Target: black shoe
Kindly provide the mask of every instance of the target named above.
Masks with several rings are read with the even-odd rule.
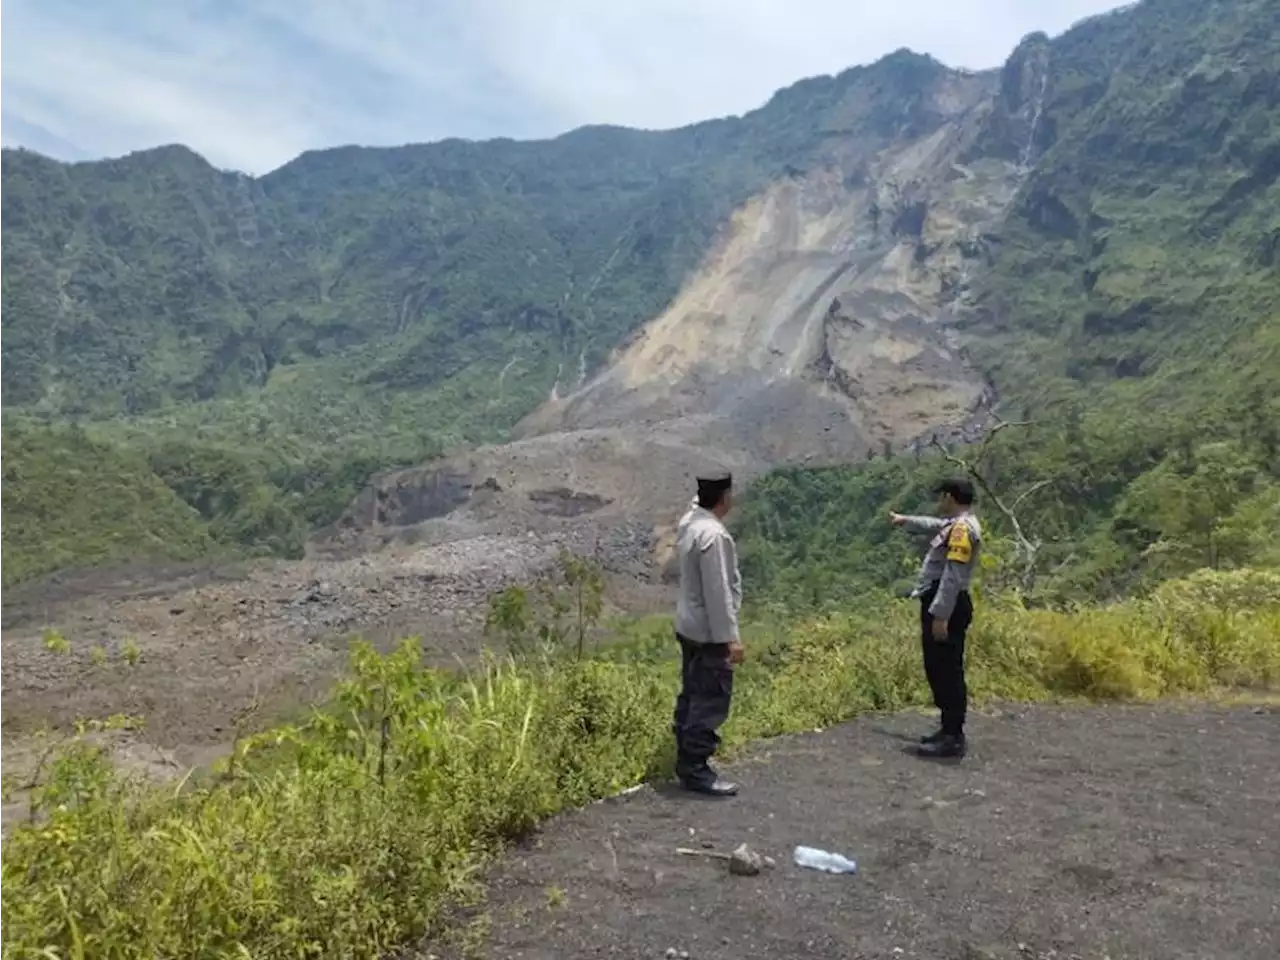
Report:
[[[939,729],[928,735],[920,738],[919,744],[928,745],[935,744],[941,741],[946,735],[940,727]]]
[[[918,756],[934,759],[944,759],[961,758],[966,754],[966,742],[963,735],[952,735],[948,734],[931,743],[923,743],[917,747],[916,752]]]
[[[733,783],[723,780],[718,777],[714,777],[709,779],[695,778],[681,780],[682,787],[688,791],[712,797],[732,797],[738,793],[738,786]]]

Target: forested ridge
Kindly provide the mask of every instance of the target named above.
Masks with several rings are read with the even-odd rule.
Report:
[[[1204,700],[1248,698],[1241,716],[1273,710],[1280,674],[1280,10],[1274,0],[1144,0],[1050,38],[1031,36],[1002,70],[974,77],[902,50],[871,66],[796,84],[750,115],[659,133],[591,127],[545,143],[495,142],[316,151],[257,181],[215,170],[180,146],[71,167],[23,152],[4,151],[4,585],[68,568],[146,558],[301,554],[307,535],[335,518],[372,473],[459,446],[503,439],[567,371],[591,370],[674,294],[735,206],[845,137],[915,135],[937,126],[925,91],[953,79],[991,84],[984,134],[946,176],[964,178],[982,162],[1022,163],[1020,187],[1002,223],[973,241],[982,263],[940,321],[990,384],[994,409],[976,412],[965,446],[949,431],[839,467],[775,469],[749,485],[735,518],[747,606],[723,760],[760,738],[825,730],[858,714],[928,707],[916,604],[901,601],[921,547],[887,523],[887,511],[928,511],[937,479],[964,470],[980,479],[984,546],[966,676],[973,705],[996,703],[1021,743],[1038,735],[1010,702]],[[15,777],[6,741],[5,800],[22,791],[31,815],[15,822],[3,849],[4,957],[481,955],[491,925],[514,919],[485,900],[484,880],[497,859],[551,816],[674,773],[670,712],[682,669],[668,618],[606,620],[605,576],[595,561],[566,552],[535,584],[515,583],[489,597],[486,640],[502,650],[455,670],[438,667],[457,635],[353,646],[346,676],[311,710],[259,717],[259,680],[295,694],[348,584],[304,583],[322,565],[282,564],[246,593],[201,585],[132,608],[110,597],[95,614],[6,631],[6,704],[145,703],[165,684],[229,750],[213,768],[157,785],[116,765],[143,756],[145,717],[83,718],[39,743],[30,780]],[[831,920],[828,900],[797,896],[807,950],[844,949],[872,925],[919,953],[912,927],[874,914],[888,872],[915,885],[921,858],[955,856],[952,816],[991,822],[996,870],[1014,856],[1047,878],[1036,851],[1007,844],[1000,795],[1030,797],[1025,823],[1083,902],[1130,884],[1181,907],[1187,863],[1150,852],[1174,835],[1142,832],[1134,872],[1076,856],[1116,823],[1102,804],[1077,823],[1090,843],[1064,848],[1055,786],[1029,792],[1017,763],[993,764],[983,716],[968,768],[983,786],[960,794],[953,768],[912,768],[877,720],[876,745],[841,746],[823,780],[882,778],[893,790],[885,848],[855,851],[876,883],[865,914]],[[1036,915],[1021,890],[967,890],[998,905],[999,930],[970,910],[953,948],[972,955],[1063,955],[1080,918],[1058,910],[1038,943],[1007,922]],[[1175,803],[1206,806],[1118,752],[1162,742],[1192,769],[1204,748],[1154,713],[1131,711],[1133,735],[1098,765],[1137,776],[1144,797],[1123,823]],[[548,925],[591,921],[575,891],[521,882]],[[1031,59],[1041,64],[1030,133],[1002,130],[1001,100],[1024,96]],[[406,571],[398,554],[385,571],[362,571],[349,592],[400,602]],[[235,724],[211,726],[206,708],[239,693],[226,676],[253,684]],[[1238,892],[1229,870],[1195,874],[1215,910]],[[809,826],[770,820],[751,843],[810,842]],[[1267,796],[1266,762],[1231,767],[1233,788]],[[744,766],[748,790],[779,776],[776,763]],[[1241,942],[1266,952],[1262,920],[1239,923]],[[681,913],[717,908],[675,884]],[[1037,775],[1074,773],[1070,752]],[[652,894],[615,878],[604,883],[631,897]],[[740,826],[764,808],[733,807]]]
[[[1052,138],[1003,229],[976,308],[963,323],[971,354],[998,387],[1001,417],[1030,425],[1001,431],[981,469],[1010,500],[1042,482],[1019,506],[1022,523],[1046,542],[1041,553],[1044,599],[1105,599],[1196,568],[1276,563],[1280,508],[1280,133],[1280,7],[1263,3],[1155,1],[1089,21],[1054,41],[1043,121]],[[881,519],[885,509],[926,507],[930,481],[957,468],[927,446],[921,456],[895,457],[835,470],[780,472],[759,483],[741,524],[751,575],[771,597],[830,603],[870,585],[901,584],[907,560]],[[1011,532],[1000,512],[985,504],[982,516],[1000,538]]]
[[[308,532],[333,520],[375,470],[425,461],[447,447],[500,440],[557,382],[595,368],[626,335],[668,301],[735,206],[776,178],[794,174],[838,138],[907,132],[936,122],[921,92],[948,68],[902,50],[873,65],[794,84],[755,113],[662,133],[588,127],[548,142],[451,142],[395,148],[315,151],[258,180],[216,170],[184,147],[165,147],[116,160],[66,165],[23,151],[4,151],[5,583],[61,568],[153,554],[186,557],[220,550],[298,556]],[[986,467],[1001,490],[1048,481],[1022,508],[1040,536],[1055,593],[1104,596],[1200,563],[1247,563],[1268,553],[1242,533],[1274,518],[1280,353],[1280,46],[1275,5],[1261,0],[1151,0],[1089,21],[1042,45],[1048,64],[1027,179],[1001,229],[982,239],[988,262],[956,320],[967,353],[994,384],[1001,416],[1034,424],[1002,435]],[[823,597],[838,583],[891,583],[902,571],[875,549],[874,519],[887,503],[917,503],[932,461],[909,454],[818,475],[789,469],[762,482],[742,522],[750,570],[770,592],[799,576]],[[1024,56],[991,80],[997,101],[1023,82]],[[1011,149],[995,127],[971,159]],[[62,501],[89,504],[73,523],[56,513]]]

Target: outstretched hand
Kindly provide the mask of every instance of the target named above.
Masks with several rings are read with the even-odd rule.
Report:
[[[891,524],[895,526],[901,526],[906,522],[907,518],[906,516],[894,512],[890,512],[889,517]]]

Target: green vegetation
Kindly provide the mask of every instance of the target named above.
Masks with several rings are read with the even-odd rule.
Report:
[[[492,596],[485,624],[487,635],[500,637],[503,648],[519,656],[541,649],[562,649],[571,642],[579,660],[585,655],[589,636],[594,633],[603,612],[604,586],[603,571],[590,561],[562,549],[556,566],[550,574],[539,579],[532,591],[517,583]]]
[[[1251,0],[1205,4],[1188,0],[1154,1],[1088,21],[1049,44],[1050,73],[1035,144],[1044,151],[999,235],[988,237],[992,267],[976,284],[963,328],[972,357],[993,379],[1005,417],[1035,423],[1001,432],[981,469],[1011,498],[1043,482],[1019,507],[1021,522],[1043,540],[1039,601],[1119,596],[1196,568],[1276,563],[1280,504],[1280,154],[1280,42],[1273,4]],[[920,462],[909,456],[844,470],[781,472],[758,485],[742,519],[745,561],[768,597],[822,606],[872,586],[897,584],[904,573],[902,549],[880,521],[884,509],[928,507],[927,487],[948,465],[929,455]],[[987,503],[982,514],[997,533],[1009,534],[1004,518]],[[1017,56],[1006,70],[1006,84],[1016,83]]]
[[[361,645],[331,710],[242,742],[230,768],[210,783],[174,790],[126,782],[84,741],[61,753],[35,794],[38,818],[17,828],[5,845],[3,865],[5,956],[132,957],[377,957],[441,927],[447,906],[476,896],[484,861],[555,812],[670,771],[669,716],[678,672],[666,624],[590,657],[537,656],[514,663],[491,663],[468,679],[425,669],[411,640],[385,658]],[[1066,613],[1024,610],[1018,603],[990,595],[973,636],[973,691],[978,698],[1144,698],[1245,687],[1274,688],[1280,677],[1280,577],[1272,572],[1204,573],[1162,586],[1148,599]],[[850,613],[806,621],[780,633],[757,626],[747,638],[753,658],[741,669],[728,743],[832,724],[864,711],[925,703],[915,645],[916,616],[909,604],[871,598]]]
[[[371,471],[425,458],[445,447],[499,440],[545,396],[559,376],[569,383],[669,300],[735,207],[773,180],[818,161],[835,135],[875,143],[940,124],[929,95],[949,74],[938,62],[902,51],[874,65],[799,84],[749,115],[662,133],[588,127],[547,142],[438,143],[387,150],[348,148],[309,153],[259,180],[216,170],[184,147],[165,147],[110,161],[64,165],[24,151],[4,150],[3,347],[6,454],[15,422],[33,429],[76,417],[98,443],[120,445],[131,461],[165,448],[162,480],[173,481],[177,465],[192,471],[175,492],[187,503],[199,502],[208,539],[247,551],[296,555],[305,528],[331,521]],[[5,583],[65,565],[115,561],[133,537],[107,515],[59,554],[31,555],[28,542],[5,539]],[[132,468],[103,482],[128,485],[137,475]],[[170,555],[187,557],[186,538],[177,538]]]
[[[560,380],[592,368],[633,329],[667,303],[736,205],[774,180],[820,166],[842,151],[927,134],[941,122],[933,101],[956,77],[935,61],[900,51],[871,66],[802,82],[743,116],[662,133],[587,127],[546,143],[464,142],[309,153],[259,180],[214,169],[180,146],[98,163],[63,165],[23,151],[5,150],[3,342],[6,453],[31,484],[95,493],[42,474],[55,458],[25,456],[68,443],[58,430],[42,440],[10,443],[10,433],[54,426],[74,416],[97,446],[94,484],[151,489],[169,506],[139,526],[107,510],[43,535],[48,512],[24,513],[35,496],[15,500],[10,520],[25,532],[13,540],[5,524],[5,583],[66,566],[155,552],[184,558],[215,546],[296,556],[303,535],[334,517],[373,470],[420,460],[446,447],[498,440]],[[1010,440],[998,473],[1019,482],[1037,470],[1058,485],[1028,505],[1049,536],[1072,545],[1045,560],[1068,565],[1057,578],[1068,593],[1124,590],[1143,580],[1155,565],[1133,558],[1168,535],[1139,502],[1156,478],[1126,499],[1129,486],[1165,462],[1159,476],[1183,475],[1200,449],[1230,441],[1264,480],[1275,477],[1276,426],[1280,418],[1273,372],[1280,363],[1280,111],[1274,5],[1267,0],[1155,0],[1085,22],[1055,40],[1030,37],[1006,64],[992,111],[968,160],[1020,158],[1028,145],[1034,165],[1012,213],[997,231],[974,238],[972,309],[961,313],[968,351],[991,376],[1009,414],[1025,412],[1040,424],[1020,440]],[[1044,53],[1049,67],[1038,121],[1028,137],[1021,117],[1031,63]],[[904,468],[838,483],[861,504],[890,484],[903,493]],[[199,522],[166,536],[172,506],[154,480],[198,508]],[[857,561],[859,577],[888,583],[898,572]],[[1143,527],[1126,545],[1107,547],[1117,522]],[[867,515],[850,510],[842,530],[861,538]]]
[[[6,151],[4,183],[5,435],[5,583],[72,563],[103,562],[154,550],[191,557],[222,549],[295,552],[307,527],[331,520],[370,471],[462,441],[496,439],[562,375],[592,361],[669,297],[735,202],[843,139],[928,131],[939,64],[900,53],[870,68],[796,85],[750,116],[659,134],[592,128],[543,144],[467,144],[311,153],[259,182],[217,172],[178,147],[73,168]],[[1280,76],[1273,2],[1151,0],[1086,23],[1048,45],[1050,71],[1032,175],[1000,234],[980,238],[991,264],[970,292],[963,330],[970,353],[992,376],[1007,415],[1034,423],[1002,431],[977,467],[1011,501],[1043,546],[1033,594],[1014,591],[1007,520],[991,509],[970,684],[977,699],[1133,698],[1275,689],[1280,682],[1280,579],[1275,531],[1280,528],[1280,268]],[[424,668],[412,642],[384,658],[361,646],[334,700],[305,721],[241,740],[228,767],[203,782],[158,788],[124,780],[86,740],[60,752],[33,794],[36,815],[4,844],[4,957],[381,956],[446,922],[448,907],[476,895],[484,862],[547,815],[671,770],[668,718],[677,675],[666,623],[624,629],[621,641],[591,651],[585,641],[600,614],[597,580],[586,566],[563,569],[559,587],[496,597],[488,621],[519,654],[465,678]],[[738,523],[753,618],[727,739],[731,745],[924,702],[911,604],[893,601],[915,558],[882,520],[888,508],[925,508],[932,479],[955,468],[928,450],[847,469],[779,471],[755,484]],[[1008,154],[996,126],[975,149]],[[55,426],[71,413],[86,419],[82,429]],[[77,641],[50,634],[51,653]]]
[[[736,203],[841,140],[927,132],[942,66],[901,52],[872,67],[794,86],[751,115],[661,134],[588,128],[547,143],[449,144],[308,154],[260,181],[218,172],[181,147],[70,167],[20,152],[4,152],[4,584],[65,567],[152,555],[188,559],[229,551],[297,555],[309,528],[332,521],[375,469],[424,459],[455,443],[497,439],[562,377],[592,363],[668,300]],[[1035,423],[1003,431],[977,468],[1011,498],[1037,484],[1017,512],[1043,544],[1034,594],[1011,591],[1008,523],[989,508],[982,614],[971,638],[976,698],[1140,698],[1280,685],[1280,575],[1261,568],[1280,564],[1280,322],[1280,119],[1273,3],[1255,0],[1149,0],[1135,9],[1090,21],[1049,45],[1051,71],[1035,145],[1041,156],[976,285],[963,332],[1010,414]],[[483,863],[547,815],[671,770],[668,718],[677,675],[666,623],[625,629],[623,641],[591,651],[586,641],[601,614],[598,573],[566,562],[557,583],[495,597],[488,622],[519,655],[465,678],[424,668],[413,642],[384,657],[361,645],[334,700],[306,721],[241,740],[227,767],[202,782],[156,787],[124,779],[83,736],[58,751],[33,792],[33,820],[16,828],[3,849],[5,957],[378,957],[444,924],[448,907],[477,895]],[[915,611],[882,591],[903,585],[914,556],[882,520],[887,508],[924,508],[930,483],[950,466],[934,453],[877,460],[856,469],[779,471],[754,485],[740,521],[744,571],[756,609],[727,738],[731,745],[926,701],[914,645]],[[94,648],[95,669],[126,669],[141,653],[130,640],[116,665]],[[56,655],[76,642],[50,630],[43,642]],[[1006,152],[1009,141],[993,136],[978,148]]]
[[[4,585],[71,565],[117,561],[139,556],[156,555],[189,559],[209,553],[215,545],[199,515],[151,472],[144,457],[90,439],[82,430],[6,429],[3,441],[3,573]]]
[[[140,414],[185,401],[217,401],[266,385],[301,399],[333,374],[348,374],[347,388],[370,398],[384,392],[476,390],[490,400],[499,370],[518,359],[506,386],[527,402],[545,395],[560,361],[569,369],[584,350],[590,364],[668,301],[734,207],[790,168],[814,161],[833,134],[882,142],[910,127],[924,133],[941,121],[928,99],[949,72],[935,60],[901,51],[874,65],[799,84],[748,115],[665,132],[588,127],[547,142],[446,142],[389,149],[344,148],[307,153],[259,180],[216,170],[192,152],[175,145],[98,163],[63,165],[24,151],[4,151],[5,402],[52,413]],[[439,411],[434,428],[447,426],[454,412]]]
[[[1016,511],[1022,525],[1041,541],[1035,589],[1027,601],[1038,604],[1107,599],[1149,589],[1162,581],[1204,567],[1280,566],[1280,460],[1266,428],[1257,429],[1246,413],[1217,430],[1203,421],[1185,420],[1160,431],[1158,414],[1139,419],[1100,404],[1073,423],[1002,429],[977,467],[1008,502],[1028,491]],[[920,553],[884,521],[886,511],[933,512],[933,484],[958,469],[935,453],[921,458],[896,457],[853,468],[775,471],[752,486],[737,522],[744,575],[752,584],[751,602],[793,611],[837,607],[874,588],[908,588]],[[1007,558],[1012,553],[1010,524],[990,504],[979,504],[990,541],[988,551]]]
[[[264,448],[182,439],[175,432],[162,440],[141,435],[125,445],[103,438],[100,427],[55,427],[10,420],[4,430],[3,502],[5,507],[3,583],[7,585],[59,569],[146,558],[184,560],[229,554],[301,557],[306,536],[312,527],[333,523],[376,470],[416,463],[440,452],[430,438],[385,438],[325,455],[298,445]]]

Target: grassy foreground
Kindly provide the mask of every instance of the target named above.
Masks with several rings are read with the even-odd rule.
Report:
[[[668,772],[671,764],[668,725],[677,674],[667,630],[654,627],[582,661],[550,658],[516,664],[492,662],[469,679],[424,669],[412,640],[386,657],[360,646],[353,654],[351,676],[337,691],[333,709],[242,743],[229,771],[207,785],[157,788],[122,782],[90,747],[78,745],[57,761],[35,799],[45,816],[14,831],[3,851],[4,957],[376,957],[439,927],[447,907],[477,893],[484,862],[547,815]],[[984,598],[972,640],[972,686],[976,699],[1148,698],[1280,685],[1280,572],[1203,573],[1165,585],[1147,599],[1071,612],[1028,611],[1001,598]],[[848,614],[800,623],[782,632],[755,627],[726,735],[730,745],[834,723],[862,712],[924,703],[913,604],[877,599]]]

